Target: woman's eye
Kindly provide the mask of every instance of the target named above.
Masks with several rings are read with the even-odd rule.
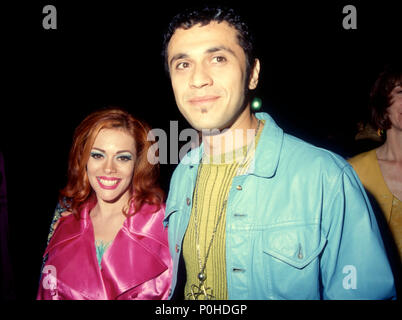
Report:
[[[125,162],[132,160],[132,156],[130,155],[120,155],[122,156],[118,156],[118,160]]]
[[[100,153],[95,152],[91,152],[91,157],[95,159],[99,159],[103,158],[103,155]]]

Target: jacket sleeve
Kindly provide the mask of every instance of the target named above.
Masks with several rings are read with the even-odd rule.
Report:
[[[375,216],[363,187],[355,172],[350,166],[346,165],[334,185],[326,201],[323,216],[323,226],[327,239],[327,244],[321,256],[322,294],[323,299],[392,299],[396,296],[393,276],[383,243]]]
[[[48,239],[47,238],[47,243],[48,245],[50,241],[58,224],[60,217],[61,219],[62,213],[66,211],[66,209],[62,207],[61,206],[59,203],[57,203],[52,220],[49,230]]]

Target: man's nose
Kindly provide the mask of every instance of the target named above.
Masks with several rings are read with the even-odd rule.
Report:
[[[193,70],[192,77],[191,75],[190,82],[190,87],[193,88],[202,88],[206,86],[209,86],[213,84],[213,80],[209,73],[208,72],[205,67],[198,65]]]

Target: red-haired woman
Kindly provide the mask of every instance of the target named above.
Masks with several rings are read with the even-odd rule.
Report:
[[[37,299],[166,299],[170,288],[171,276],[171,260],[168,248],[167,231],[163,226],[164,211],[163,192],[158,186],[159,171],[157,166],[150,163],[147,157],[151,142],[147,141],[149,127],[121,109],[107,109],[91,113],[76,129],[69,159],[68,183],[60,193],[60,206],[65,212],[59,220],[45,252],[46,261],[44,264]]]

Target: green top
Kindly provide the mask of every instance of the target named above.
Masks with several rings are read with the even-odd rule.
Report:
[[[95,240],[95,245],[97,258],[100,269],[101,269],[101,263],[103,255],[112,242],[112,241],[105,243],[104,244],[103,240]]]

